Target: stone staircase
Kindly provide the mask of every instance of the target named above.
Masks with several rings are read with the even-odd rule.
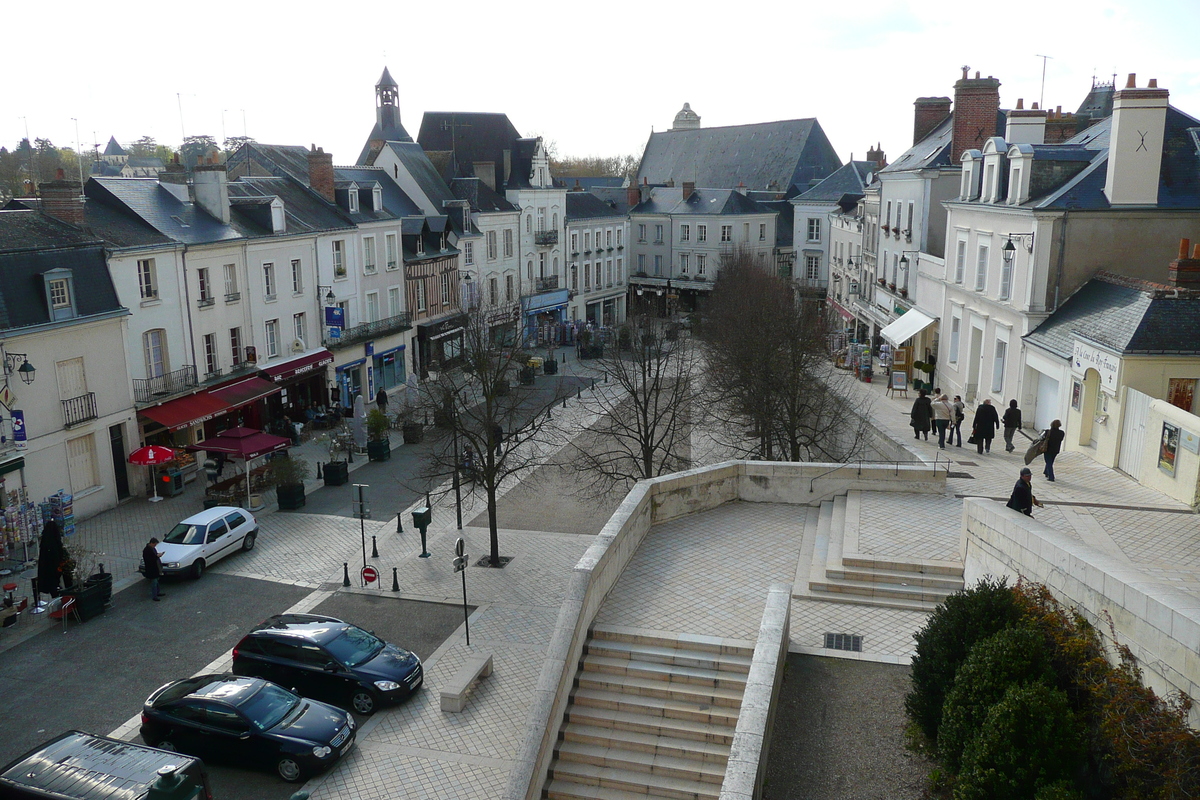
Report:
[[[551,800],[646,800],[650,798],[674,798],[678,800],[716,800],[719,795],[753,652],[753,642],[735,642],[714,637],[646,631],[599,625],[593,628],[564,722],[544,793]]]
[[[927,559],[882,558],[858,552],[858,512],[860,493],[852,490],[846,495],[822,502],[819,509],[810,509],[806,522],[805,543],[798,565],[794,594],[796,598],[929,612],[947,597],[964,587],[962,565],[956,562]]]

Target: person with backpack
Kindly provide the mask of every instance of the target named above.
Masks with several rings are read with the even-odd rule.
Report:
[[[960,396],[956,395],[952,404],[952,421],[949,427],[950,436],[949,437],[951,443],[953,443],[957,434],[957,446],[962,447],[961,425],[965,420],[965,406]]]

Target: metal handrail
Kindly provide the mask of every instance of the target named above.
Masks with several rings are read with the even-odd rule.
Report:
[[[857,476],[861,476],[862,469],[864,464],[892,466],[895,475],[899,475],[899,465],[929,465],[927,461],[918,459],[896,460],[865,459],[861,458],[854,462],[849,462],[838,465],[810,479],[810,494],[815,492],[815,481],[840,470],[853,466],[857,462]],[[934,476],[938,471],[941,456],[938,452],[932,465]],[[948,477],[952,460],[947,455],[947,462],[945,470]]]

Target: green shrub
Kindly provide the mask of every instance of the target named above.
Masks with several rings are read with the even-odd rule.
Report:
[[[911,668],[913,688],[905,701],[906,712],[929,742],[936,743],[946,695],[954,685],[956,673],[975,643],[1017,623],[1021,615],[1014,592],[1005,579],[984,578],[975,586],[951,596],[934,611],[925,627],[915,635],[916,649]]]
[[[951,772],[959,772],[963,750],[977,734],[990,709],[1001,700],[1010,686],[1040,682],[1052,687],[1058,684],[1042,635],[1030,627],[1018,626],[1003,630],[973,646],[958,672],[953,686],[946,697],[937,740],[937,756]]]
[[[1039,789],[1034,796],[1034,800],[1083,800],[1084,795],[1075,785],[1073,781],[1063,779],[1047,785]]]
[[[1073,777],[1082,762],[1084,742],[1065,693],[1041,683],[1011,686],[1000,701],[990,709],[977,734],[966,747],[963,756],[963,769],[954,792],[954,800],[993,800],[997,798],[1032,798],[1040,789]]]

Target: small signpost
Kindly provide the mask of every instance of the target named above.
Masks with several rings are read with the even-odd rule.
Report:
[[[368,565],[362,568],[361,573],[361,577],[364,584],[365,585],[371,584],[378,580],[379,574],[375,567]]]
[[[368,570],[365,531],[365,520],[369,515],[366,491],[370,485],[362,484],[353,484],[354,496],[353,504],[354,508],[354,515],[360,519],[360,530],[362,542],[362,560],[363,564],[362,573],[364,587],[368,582],[366,576]],[[372,581],[377,577],[377,573],[371,568],[375,576]]]
[[[469,556],[465,553],[465,543],[463,538],[459,537],[456,542],[455,549],[455,557],[453,561],[454,572],[461,573],[462,577],[463,600],[464,614],[464,623],[466,634],[466,643],[469,648],[470,644],[469,631],[469,620],[465,576],[465,571],[468,565]]]

